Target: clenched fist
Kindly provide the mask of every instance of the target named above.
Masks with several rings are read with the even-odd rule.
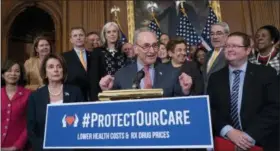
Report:
[[[189,95],[192,85],[192,80],[191,76],[187,75],[186,73],[182,73],[179,77],[179,82],[183,92],[185,95]]]
[[[101,81],[100,79],[99,85],[102,90],[102,91],[107,90],[108,90],[112,89],[114,81],[114,77],[113,77],[110,75],[106,75],[105,77],[101,78]]]

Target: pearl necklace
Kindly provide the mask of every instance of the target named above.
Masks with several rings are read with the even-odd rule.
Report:
[[[259,63],[259,57],[262,56],[260,57],[265,57],[269,56],[267,61],[266,66],[268,65],[270,60],[271,60],[272,53],[274,52],[275,48],[276,47],[273,47],[269,54],[265,56],[259,55],[261,54],[259,52],[257,56],[257,60]]]
[[[48,89],[49,93],[53,96],[57,96],[61,94],[62,93],[63,85],[61,85],[61,87],[59,91],[57,93],[51,92],[49,86]]]

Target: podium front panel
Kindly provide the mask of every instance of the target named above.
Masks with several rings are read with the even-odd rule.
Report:
[[[185,97],[163,98],[149,99],[129,100],[117,101],[95,102],[60,104],[62,105],[48,104],[47,109],[46,124],[45,128],[44,145],[44,149],[75,149],[102,148],[107,149],[144,148],[206,148],[213,148],[213,144],[209,101],[208,96],[195,96],[191,97]]]

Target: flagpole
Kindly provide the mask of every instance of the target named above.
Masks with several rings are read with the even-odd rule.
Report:
[[[160,26],[156,18],[154,13],[152,11],[152,15],[151,13],[153,19],[154,19],[158,27],[160,27]]]
[[[160,25],[157,20],[155,16],[154,10],[158,8],[157,4],[153,2],[151,2],[147,4],[147,9],[150,10],[153,21],[154,20],[158,27],[160,27]]]
[[[120,8],[114,5],[111,9],[111,14],[114,14],[114,20],[117,24],[119,27],[120,31],[123,31],[119,22],[118,13],[119,11],[120,13]]]
[[[211,8],[212,8],[216,15],[219,21],[222,21],[221,11],[220,4],[219,0],[209,0],[209,4]]]
[[[180,1],[179,1],[181,9],[180,9],[184,16],[188,17],[186,11],[184,7],[184,2],[186,1],[182,0]]]

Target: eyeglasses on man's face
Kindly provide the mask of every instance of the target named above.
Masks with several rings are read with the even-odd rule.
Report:
[[[224,45],[224,48],[227,49],[232,48],[234,49],[245,48],[249,46],[234,45]]]
[[[136,43],[136,45],[143,49],[145,52],[149,51],[151,47],[152,47],[154,51],[158,51],[159,49],[159,45],[156,43],[152,44],[152,45],[147,43],[143,44],[143,46],[140,45]]]
[[[210,36],[213,37],[215,36],[220,37],[224,35],[225,35],[225,33],[220,31],[216,32],[217,33],[212,32],[211,31]]]

